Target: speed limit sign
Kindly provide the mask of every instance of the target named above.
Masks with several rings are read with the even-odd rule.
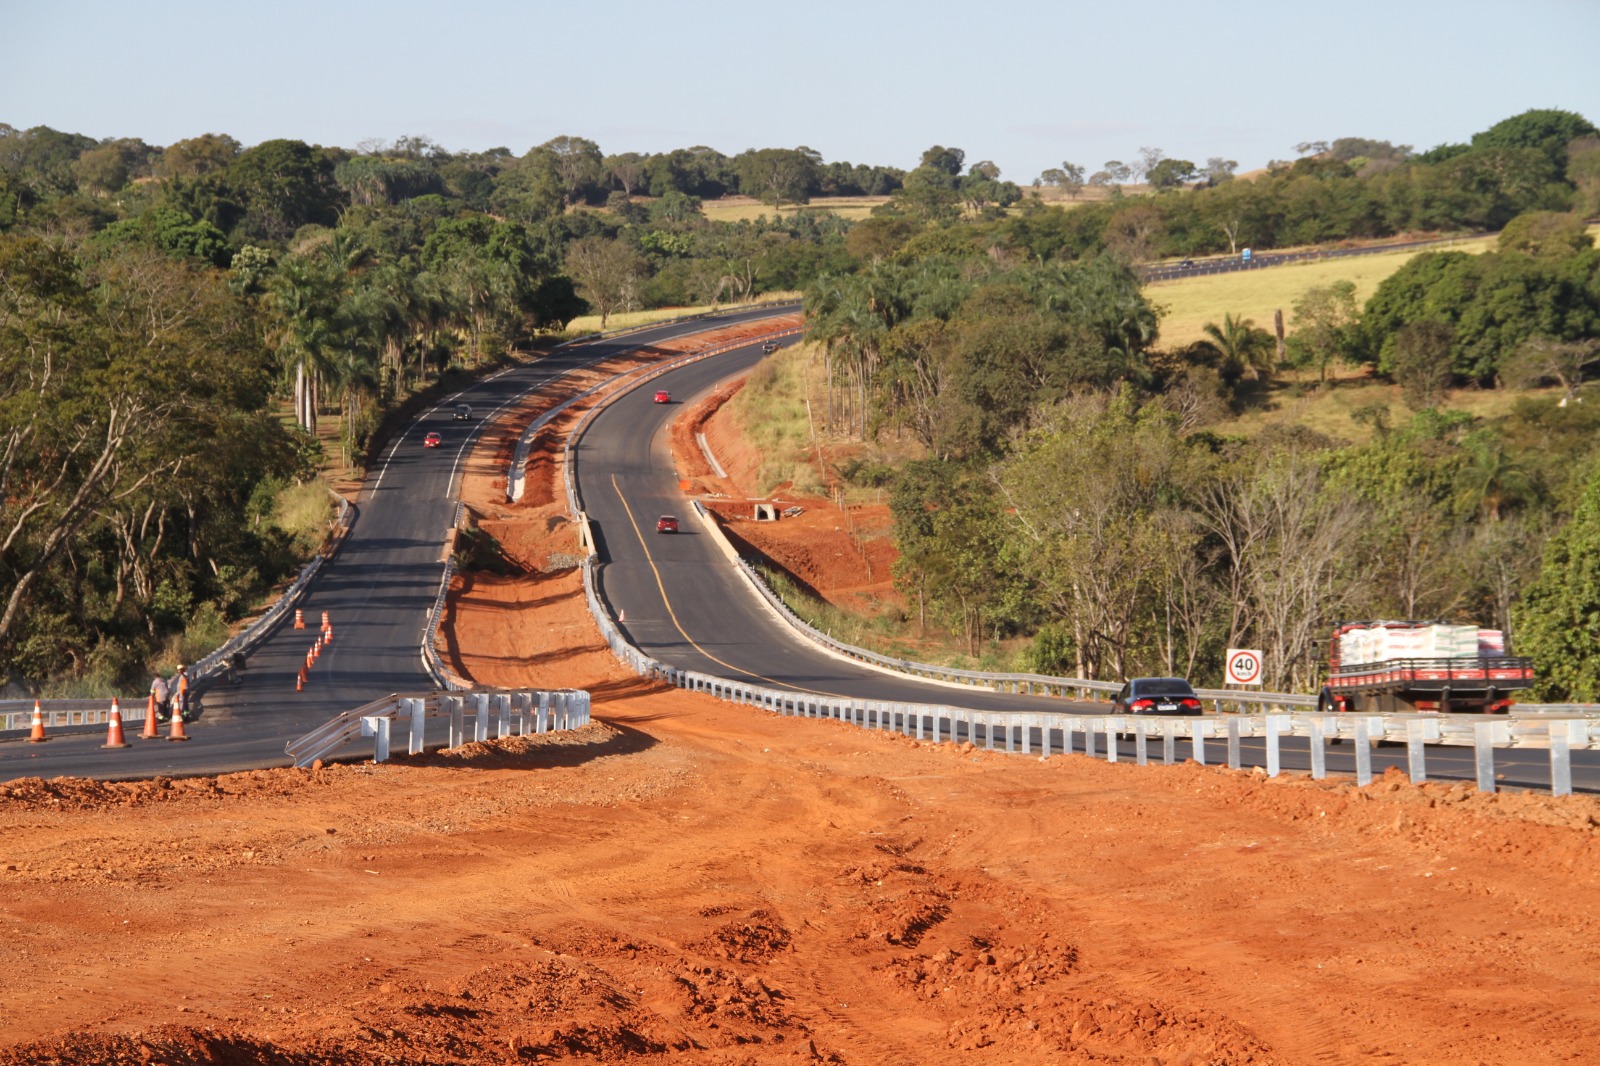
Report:
[[[1226,683],[1241,685],[1258,685],[1262,683],[1262,654],[1260,650],[1237,649],[1228,649],[1226,660]]]

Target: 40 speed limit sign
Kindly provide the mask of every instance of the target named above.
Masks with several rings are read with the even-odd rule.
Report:
[[[1262,684],[1262,654],[1260,650],[1238,649],[1228,649],[1226,660],[1226,684],[1257,685]]]

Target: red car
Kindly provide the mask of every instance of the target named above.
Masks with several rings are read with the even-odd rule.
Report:
[[[667,404],[671,402],[671,396],[668,390],[662,389],[656,391],[654,395],[654,402],[658,404]]]
[[[442,442],[441,435],[437,432],[430,432],[425,435],[423,444],[427,448],[436,448],[441,446]]]
[[[678,519],[674,516],[670,515],[663,515],[658,520],[656,528],[658,533],[679,533],[679,528]]]

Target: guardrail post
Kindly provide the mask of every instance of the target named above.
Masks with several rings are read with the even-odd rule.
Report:
[[[1282,724],[1282,717],[1268,714],[1264,720],[1266,739],[1267,767],[1267,776],[1274,778],[1279,775],[1281,767],[1280,758],[1280,731]]]
[[[374,737],[374,751],[373,758],[375,763],[384,763],[390,758],[391,719],[385,715],[365,716],[361,719],[363,735],[370,735]]]
[[[1236,716],[1229,716],[1226,720],[1227,765],[1230,770],[1236,771],[1240,769],[1241,760],[1240,749],[1240,719]]]
[[[1110,763],[1118,762],[1119,756],[1118,743],[1120,731],[1124,723],[1121,718],[1108,718],[1103,720],[1105,728],[1106,759]]]
[[[1551,792],[1553,796],[1567,796],[1572,794],[1570,749],[1571,745],[1570,723],[1563,721],[1549,723],[1548,727],[1550,738],[1549,744],[1551,768]]]
[[[1493,728],[1495,723],[1491,721],[1474,722],[1474,742],[1477,785],[1478,791],[1493,793],[1495,789]]]
[[[1408,770],[1411,782],[1415,784],[1422,784],[1426,779],[1424,740],[1425,722],[1416,719],[1407,721],[1407,738]]]
[[[1095,720],[1091,719],[1084,719],[1085,749],[1084,754],[1090,758],[1094,758],[1096,754],[1095,729]]]
[[[1190,720],[1192,752],[1194,760],[1202,766],[1206,765],[1205,739],[1206,723],[1203,718],[1194,718]]]
[[[1355,747],[1356,777],[1358,786],[1366,786],[1372,781],[1371,744],[1369,734],[1369,720],[1365,717],[1358,717],[1354,723],[1354,736],[1353,743]]]
[[[498,694],[493,698],[496,706],[498,720],[497,727],[497,739],[503,739],[511,735],[510,713],[511,709],[510,705],[511,697],[507,694]]]
[[[465,730],[464,719],[465,715],[464,698],[460,696],[445,697],[449,710],[449,732],[447,740],[447,746],[453,748],[461,746],[465,741]]]
[[[1012,719],[1009,715],[1002,715],[1004,734],[1004,749],[1007,753],[1011,753],[1015,751],[1013,740],[1014,727],[1014,723]]]
[[[408,750],[410,755],[419,755],[425,751],[426,707],[425,699],[413,698],[406,701],[409,705],[410,719],[408,741]]]
[[[1146,723],[1143,719],[1135,719],[1134,723],[1135,739],[1135,754],[1136,764],[1140,766],[1146,766],[1148,762]]]
[[[1311,716],[1310,725],[1310,735],[1311,775],[1313,779],[1320,780],[1326,778],[1326,753],[1324,743],[1324,722],[1321,715]]]
[[[1176,731],[1176,722],[1169,719],[1162,721],[1163,745],[1163,761],[1165,765],[1173,765],[1175,761]]]

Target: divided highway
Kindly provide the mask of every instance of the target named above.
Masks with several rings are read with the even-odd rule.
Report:
[[[386,447],[359,499],[350,532],[338,554],[317,576],[302,604],[309,628],[295,631],[288,619],[256,647],[237,685],[210,687],[187,744],[137,739],[144,708],[128,707],[126,750],[103,750],[104,729],[54,734],[48,744],[0,743],[0,778],[68,775],[115,779],[231,771],[289,764],[283,744],[342,712],[393,693],[432,690],[419,647],[443,569],[443,546],[455,513],[456,479],[485,418],[566,372],[630,348],[707,329],[703,321],[661,327],[561,350],[531,366],[512,368],[480,381],[426,411]],[[758,600],[714,543],[680,492],[665,429],[691,399],[760,362],[760,345],[755,344],[687,365],[617,399],[596,415],[574,453],[579,491],[600,551],[599,586],[630,640],[648,655],[672,666],[765,686],[861,700],[954,705],[981,711],[1104,714],[1099,705],[941,685],[868,668],[805,643]],[[1512,748],[1495,753],[1505,784],[1544,790],[1549,782],[1546,752]],[[1429,754],[1430,777],[1471,780],[1474,772],[1471,749],[1435,748]],[[299,694],[293,683],[324,610],[331,614],[335,636]],[[1573,785],[1580,790],[1600,791],[1600,751],[1574,752]],[[1284,768],[1308,768],[1310,756],[1303,742],[1285,742]],[[1329,749],[1329,771],[1354,772],[1348,747]],[[1374,769],[1404,764],[1404,748],[1374,751]],[[766,307],[719,317],[718,323],[750,321],[780,313]],[[679,534],[657,534],[656,520],[666,513],[679,518]],[[472,421],[453,421],[456,403],[472,404]],[[442,435],[443,447],[426,450],[421,442],[428,431]],[[654,404],[657,387],[669,388],[677,402]],[[1264,762],[1259,746],[1247,743],[1247,761]]]
[[[338,554],[318,573],[301,604],[309,628],[296,631],[288,619],[253,650],[237,685],[215,684],[203,691],[201,716],[187,727],[188,743],[139,739],[145,706],[124,707],[127,748],[104,750],[105,727],[77,731],[53,730],[49,742],[31,745],[20,738],[0,744],[0,780],[64,775],[116,779],[232,771],[290,764],[283,745],[340,713],[393,693],[433,690],[420,656],[422,634],[442,576],[445,537],[454,520],[459,472],[487,416],[565,373],[638,346],[793,310],[765,307],[704,320],[669,325],[560,349],[531,365],[508,369],[475,383],[423,413],[385,447],[354,507],[354,522]],[[295,692],[295,679],[324,611],[330,612],[335,637],[311,672],[304,692]],[[455,421],[451,415],[457,402],[473,405],[471,421]],[[423,448],[423,436],[433,430],[442,436],[441,448]]]

